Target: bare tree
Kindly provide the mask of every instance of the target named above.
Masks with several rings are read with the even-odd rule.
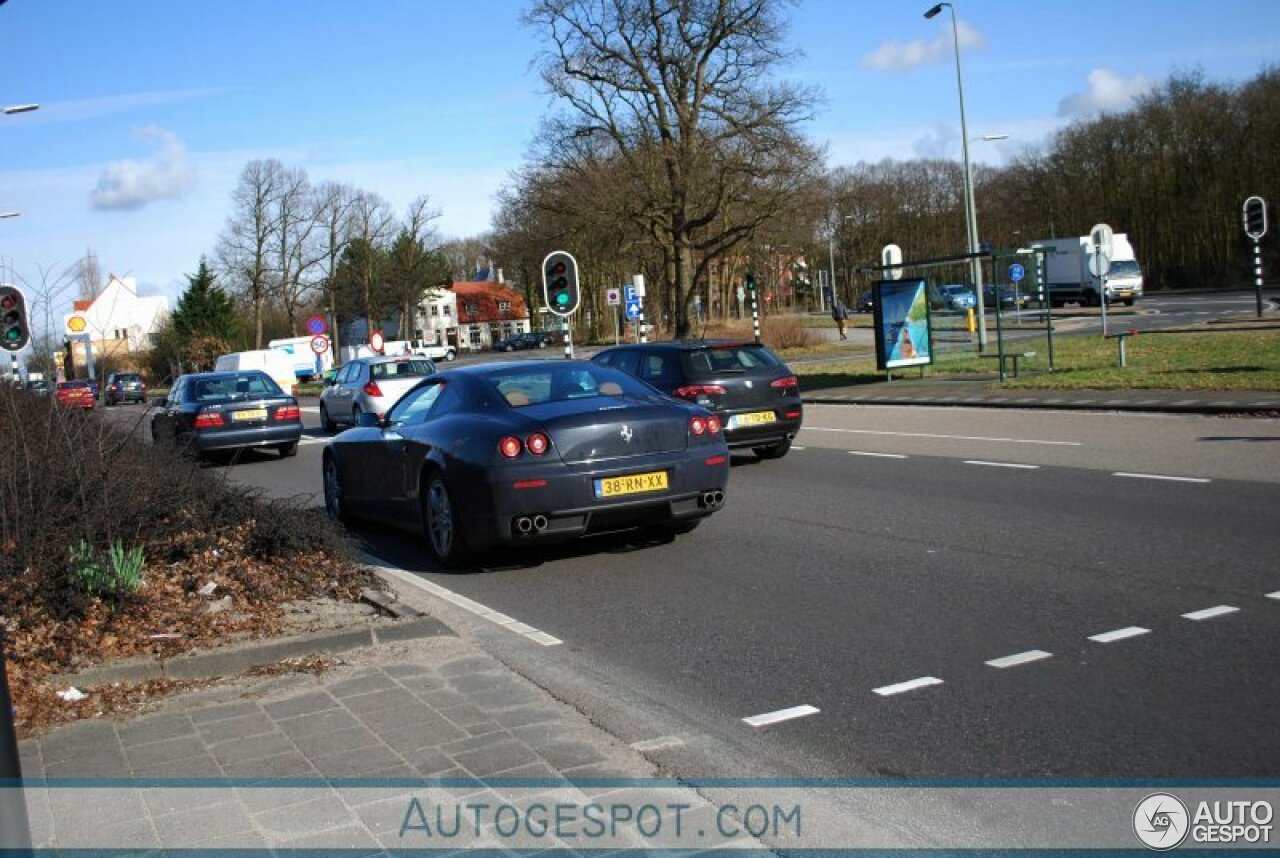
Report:
[[[359,242],[364,251],[357,255],[355,269],[350,273],[354,280],[353,286],[359,291],[369,331],[381,320],[381,301],[375,301],[375,292],[381,292],[383,250],[395,231],[396,227],[395,217],[387,201],[378,194],[366,191],[358,191],[352,200],[349,218],[348,242]]]
[[[75,265],[75,275],[78,286],[78,295],[81,300],[93,300],[101,293],[105,286],[100,265],[95,252],[91,248],[86,250],[84,255]]]
[[[673,293],[677,337],[688,334],[686,307],[697,265],[747,239],[766,213],[748,203],[747,188],[759,184],[784,189],[816,165],[814,154],[795,135],[798,124],[809,117],[816,98],[811,90],[768,82],[771,71],[786,55],[782,9],[787,0],[671,0],[660,5],[649,0],[536,0],[526,15],[526,22],[546,32],[553,46],[541,59],[544,82],[570,109],[557,133],[543,137],[552,159],[568,169],[579,163],[584,141],[613,150],[636,197],[631,216],[648,229],[661,248]],[[747,222],[722,217],[727,209],[734,208],[748,216]]]
[[[263,314],[273,281],[272,254],[278,228],[277,201],[284,185],[285,168],[278,160],[251,160],[242,171],[237,186],[232,194],[233,209],[219,242],[217,253],[218,261],[232,290],[244,297],[251,309],[254,349],[263,347]]]
[[[319,283],[324,293],[329,315],[329,324],[335,352],[339,344],[339,319],[337,313],[335,279],[340,261],[348,244],[350,225],[350,214],[357,192],[351,186],[330,182],[315,188],[312,195],[312,218],[317,228],[310,234],[315,247],[314,254],[318,261]]]
[[[291,334],[298,334],[298,311],[318,284],[310,278],[323,258],[324,251],[316,247],[310,237],[323,227],[317,219],[310,182],[304,169],[298,168],[282,169],[278,191],[273,201],[275,229],[274,242],[274,274],[277,293],[285,311]]]

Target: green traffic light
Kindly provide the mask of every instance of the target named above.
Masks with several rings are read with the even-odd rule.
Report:
[[[11,342],[17,341],[21,335],[21,331],[17,328],[12,328],[6,332],[6,339]]]
[[[556,302],[559,306],[566,306],[569,302],[570,299],[568,293],[561,293],[557,294],[555,298]]]

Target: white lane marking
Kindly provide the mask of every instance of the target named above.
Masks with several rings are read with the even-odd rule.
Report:
[[[903,454],[885,453],[865,451],[848,451],[850,455],[855,455],[859,456],[885,458],[898,459],[904,459],[909,458]]]
[[[1090,636],[1089,635],[1088,640],[1105,644],[1150,633],[1151,630],[1141,627],[1132,626]]]
[[[987,661],[987,665],[994,668],[1003,669],[1045,659],[1052,657],[1052,653],[1040,650],[1031,650]]]
[[[964,464],[983,466],[1031,470],[1040,469],[1039,465],[1024,464],[1018,463],[997,462],[977,460],[965,460]]]
[[[1183,618],[1194,621],[1200,621],[1237,612],[1241,609],[1237,607],[1226,605],[1220,605],[1213,607],[1182,614]]]
[[[676,747],[684,746],[684,741],[680,738],[676,736],[664,736],[653,739],[634,742],[630,744],[630,747],[640,752],[653,751]]]
[[[564,643],[560,639],[518,621],[508,616],[432,582],[423,579],[414,574],[365,553],[363,557],[365,564],[408,584],[445,600],[503,628],[516,633],[535,643],[545,646],[552,646]]]
[[[806,704],[741,719],[750,726],[759,727],[816,714],[821,710]]]
[[[1123,472],[1116,472],[1111,475],[1115,477],[1168,481],[1198,483],[1210,483],[1211,479],[1165,475],[1146,474]]]
[[[793,444],[790,449],[794,451],[803,451],[807,449],[806,447],[802,446],[798,446]]]
[[[943,680],[937,677],[927,676],[873,689],[874,693],[881,696],[889,696],[931,686],[943,684]]]
[[[318,414],[320,410],[318,406],[300,406],[300,411],[311,413],[316,413]]]
[[[1266,597],[1272,599],[1276,600],[1280,600],[1280,591],[1277,591],[1266,594]]]
[[[299,439],[299,444],[305,446],[309,445],[326,444],[329,439],[323,438],[305,437],[305,436]]]
[[[918,433],[872,430],[862,430],[812,426],[806,425],[805,431],[818,431],[885,436],[975,441],[1030,444],[1058,446],[1083,446],[1082,442],[1006,438],[982,436],[969,436],[928,433]]]

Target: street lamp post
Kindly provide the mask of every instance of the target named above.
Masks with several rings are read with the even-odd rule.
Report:
[[[960,112],[964,178],[965,206],[971,274],[975,293],[979,352],[986,348],[987,340],[982,283],[982,270],[980,261],[973,255],[978,252],[979,246],[971,167],[968,144],[967,123],[966,119],[957,22],[954,6],[948,2],[942,2],[935,5],[923,14],[926,19],[932,19],[946,7],[951,12]]]
[[[834,260],[834,239],[836,231],[844,221],[853,219],[854,215],[842,215],[837,211],[835,220],[829,235],[829,259],[830,285],[832,293],[832,310],[838,305],[838,298],[836,290]],[[826,312],[824,295],[820,303],[820,310]]]

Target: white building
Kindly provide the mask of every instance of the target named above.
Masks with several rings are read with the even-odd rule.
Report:
[[[169,299],[164,296],[140,297],[137,293],[136,279],[131,277],[120,278],[110,274],[106,288],[94,299],[74,302],[73,311],[64,317],[64,332],[70,338],[89,336],[96,356],[125,356],[150,349],[153,343],[152,339],[169,315]],[[76,338],[73,342],[73,354],[77,363],[83,362],[84,341]]]

